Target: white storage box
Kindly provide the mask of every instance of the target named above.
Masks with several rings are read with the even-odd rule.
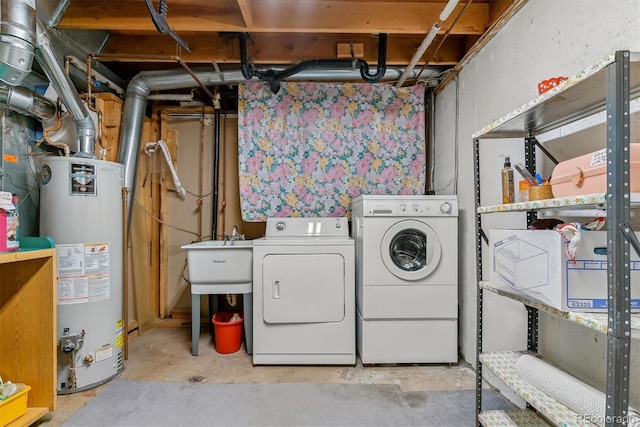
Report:
[[[576,254],[576,263],[572,262],[566,254],[564,242],[559,232],[552,230],[490,230],[489,237],[490,259],[491,267],[489,277],[491,286],[515,292],[538,300],[548,305],[563,311],[601,312],[607,310],[607,282],[606,231],[583,231],[580,246]],[[640,313],[640,260],[635,252],[631,250],[631,310]]]

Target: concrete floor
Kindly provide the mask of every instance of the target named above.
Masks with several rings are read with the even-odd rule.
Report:
[[[468,365],[461,363],[454,365],[402,365],[362,366],[359,360],[356,366],[253,366],[251,356],[247,355],[244,346],[238,352],[231,354],[218,354],[211,338],[205,329],[200,333],[199,356],[191,356],[190,328],[156,328],[129,340],[129,354],[121,378],[134,380],[162,381],[183,383],[190,382],[229,383],[306,383],[379,384],[398,384],[403,391],[470,390],[475,388],[475,373]],[[104,389],[109,383],[88,390],[72,394],[58,396],[57,410],[43,417],[36,425],[57,426]]]

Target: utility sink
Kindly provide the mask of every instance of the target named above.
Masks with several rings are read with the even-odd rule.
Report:
[[[187,250],[188,272],[191,284],[214,285],[252,283],[252,248],[253,244],[251,240],[211,240],[185,245],[180,248]]]

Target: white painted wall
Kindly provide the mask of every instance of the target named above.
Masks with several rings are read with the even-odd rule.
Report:
[[[574,75],[616,50],[640,51],[640,0],[530,0],[502,29],[437,96],[434,187],[438,194],[458,194],[460,206],[460,350],[465,360],[475,365],[476,333],[476,292],[473,151],[472,134],[487,125],[537,96],[537,83],[549,77]],[[604,388],[605,374],[606,336],[576,325],[541,314],[540,331],[540,351],[567,371],[600,388]],[[484,350],[509,349],[522,349],[526,347],[526,311],[521,304],[485,292]],[[504,155],[511,156],[512,163],[524,160],[521,140],[481,141],[482,204],[498,203],[501,197],[500,176]],[[526,219],[522,213],[483,216],[483,227],[486,231],[494,225],[498,228],[524,227]],[[640,345],[637,340],[632,344],[631,404],[640,407]],[[563,155],[570,156],[581,150],[587,152],[597,148],[599,138],[604,147],[603,131],[594,130],[592,138],[597,142],[566,150]]]

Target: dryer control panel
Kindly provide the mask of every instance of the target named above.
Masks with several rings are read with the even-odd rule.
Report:
[[[265,237],[272,237],[281,236],[288,237],[349,237],[348,220],[346,217],[336,217],[334,218],[320,217],[318,218],[267,218]]]

